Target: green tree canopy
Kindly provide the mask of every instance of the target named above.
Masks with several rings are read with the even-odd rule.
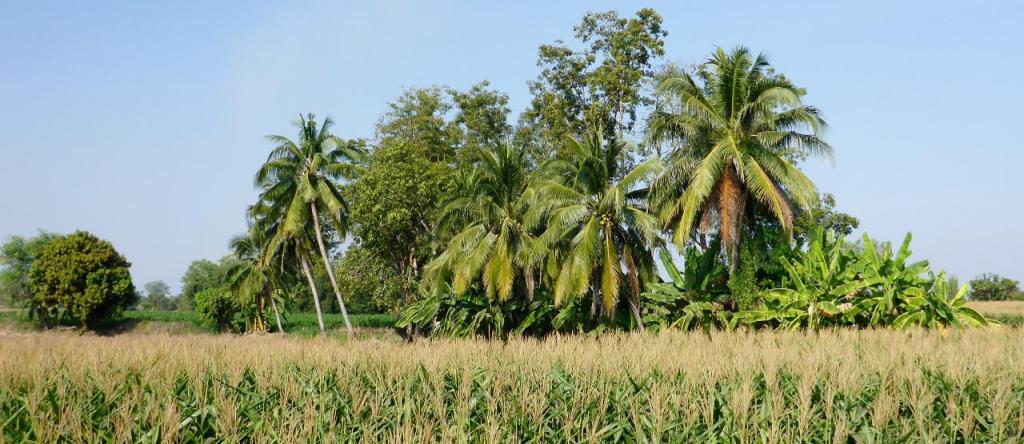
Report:
[[[656,60],[664,54],[664,38],[667,34],[662,25],[662,18],[653,9],[640,9],[632,18],[621,17],[614,11],[587,14],[574,29],[579,49],[573,48],[561,41],[540,46],[538,53],[538,64],[542,69],[541,74],[529,86],[533,97],[530,104],[520,117],[520,136],[529,139],[549,154],[559,146],[566,136],[578,137],[584,135],[588,126],[605,128],[605,137],[633,130],[641,107],[653,104],[652,99],[643,93],[645,82],[652,77]]]
[[[968,295],[968,299],[976,301],[993,301],[1016,300],[1024,299],[1024,296],[1019,289],[1019,282],[1015,280],[1001,276],[997,274],[985,273],[969,282],[970,291]]]
[[[379,256],[403,282],[414,282],[419,280],[422,267],[437,248],[437,214],[443,198],[450,186],[450,169],[446,164],[431,160],[426,149],[414,145],[404,143],[381,146],[375,151],[366,172],[352,187],[353,202],[352,206],[353,234],[358,245]],[[412,298],[412,288],[404,289],[406,299]]]
[[[29,238],[18,236],[12,236],[0,249],[0,304],[16,307],[26,306],[31,302],[32,292],[29,283],[28,271],[35,257],[42,249],[59,235],[50,233],[41,230],[37,236]]]
[[[229,259],[222,259],[219,263],[204,259],[191,262],[181,279],[181,294],[179,302],[181,309],[190,309],[194,300],[195,295],[201,291],[213,288],[225,288],[228,284]]]
[[[473,86],[467,91],[450,90],[449,93],[455,109],[455,115],[451,122],[459,132],[459,150],[466,153],[475,153],[482,148],[493,148],[499,146],[511,136],[512,127],[509,121],[510,109],[508,105],[509,99],[507,95],[489,88],[489,82],[484,81]],[[464,158],[469,157],[471,160],[472,155],[468,154]]]
[[[175,301],[170,296],[170,288],[164,281],[154,281],[144,284],[144,297],[140,302],[140,308],[145,310],[166,311],[174,310],[176,307]]]
[[[407,276],[397,275],[380,255],[376,254],[364,247],[356,245],[348,248],[336,267],[336,271],[340,290],[350,298],[352,311],[358,313],[379,313],[394,312],[401,307],[407,291],[414,286],[416,282],[407,282]]]
[[[90,327],[96,326],[98,322],[105,320],[134,305],[137,297],[129,271],[130,263],[114,249],[110,243],[82,230],[72,234],[55,238],[39,251],[29,270],[29,277],[34,297],[31,305],[41,321],[46,325],[67,321]]]

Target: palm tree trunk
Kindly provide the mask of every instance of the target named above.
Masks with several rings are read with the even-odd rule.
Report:
[[[642,332],[646,331],[640,311],[640,285],[637,268],[632,253],[632,248],[627,246],[624,252],[624,257],[629,274],[631,294],[630,305],[631,310],[637,323],[638,329]]]
[[[282,324],[281,319],[280,312],[273,297],[273,293],[269,296],[271,303],[273,311],[274,309],[275,318],[278,330],[283,336],[285,333]]]
[[[326,334],[324,321],[317,289],[311,273],[308,261],[304,255],[300,260],[303,270],[306,277],[312,293],[315,305],[321,337]]]
[[[340,294],[334,273],[323,242],[322,232],[319,222],[319,216],[315,203],[311,203],[312,218],[317,238],[318,245],[324,264],[326,270],[346,325],[349,337],[353,337],[354,333],[352,325],[344,302]]]
[[[524,271],[526,287],[527,295],[528,302],[533,302],[535,289],[535,279],[531,269],[528,267],[524,267],[523,271]]]
[[[742,194],[741,185],[733,167],[727,165],[722,174],[718,196],[719,200],[718,207],[720,225],[719,231],[723,249],[728,259],[729,271],[732,272],[736,270],[738,259],[740,227],[740,220],[743,211],[742,204]]]

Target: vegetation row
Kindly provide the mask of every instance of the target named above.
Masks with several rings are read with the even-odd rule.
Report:
[[[296,137],[268,136],[271,150],[253,178],[260,197],[248,209],[249,230],[231,241],[232,255],[219,262],[196,262],[187,272],[177,306],[194,309],[210,324],[229,331],[287,330],[289,313],[315,312],[320,333],[329,327],[322,313],[337,312],[351,334],[350,310],[393,313],[408,335],[506,336],[613,330],[862,327],[931,327],[988,325],[990,321],[967,305],[967,288],[911,256],[909,233],[899,247],[865,237],[856,243],[844,240],[860,224],[855,217],[835,210],[835,197],[819,191],[800,168],[809,158],[832,159],[823,112],[805,101],[806,90],[771,65],[766,57],[743,48],[713,50],[707,58],[683,67],[663,62],[666,31],[657,12],[646,8],[627,18],[613,12],[588,14],[574,29],[575,42],[542,45],[538,52],[539,76],[528,85],[533,99],[513,122],[507,96],[483,82],[465,90],[436,87],[406,90],[380,119],[373,140],[347,139],[334,134],[332,120],[300,115]],[[5,294],[45,325],[69,323],[91,327],[141,303],[128,273],[129,263],[107,243],[83,231],[65,236],[44,235],[32,240],[12,239],[4,256]],[[1015,280],[986,275],[971,283],[971,299],[1020,298]],[[150,308],[170,307],[166,285],[152,285],[142,304]]]

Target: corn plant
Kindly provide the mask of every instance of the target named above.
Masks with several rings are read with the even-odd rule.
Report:
[[[295,337],[157,336],[94,337],[55,333],[0,337],[0,442],[470,442],[962,442],[1020,442],[1024,437],[1024,367],[1024,329],[982,329],[931,331],[824,329],[816,333],[784,331],[629,334],[553,337],[548,339],[391,341],[378,339],[341,341]]]

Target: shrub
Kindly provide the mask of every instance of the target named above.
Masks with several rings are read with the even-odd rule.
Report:
[[[221,288],[209,288],[196,293],[193,303],[196,311],[206,324],[221,331],[228,331],[239,332],[244,331],[245,323],[245,318],[237,296],[229,290]]]
[[[44,247],[33,260],[28,274],[33,297],[30,307],[46,327],[56,323],[71,322],[92,328],[102,321],[110,319],[137,302],[137,296],[129,272],[130,263],[114,249],[110,243],[82,230],[69,235],[58,237]]]

